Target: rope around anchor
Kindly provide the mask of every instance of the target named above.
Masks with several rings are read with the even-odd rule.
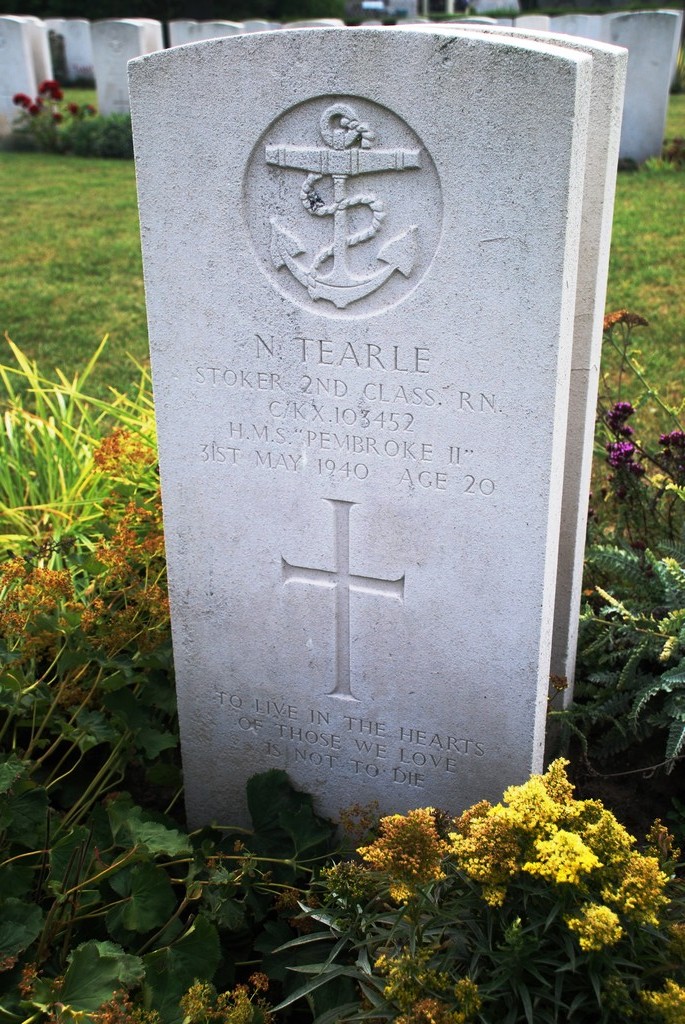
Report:
[[[352,247],[372,238],[377,234],[386,215],[385,204],[372,193],[361,193],[327,205],[316,189],[316,183],[325,176],[317,173],[310,173],[305,180],[300,191],[300,199],[306,211],[310,214],[318,217],[331,216],[339,211],[362,206],[368,207],[372,213],[372,221],[368,228],[355,233],[347,238],[347,246]],[[321,134],[325,141],[335,149],[351,148],[357,141],[364,150],[370,148],[375,138],[375,133],[364,123],[357,119],[352,108],[344,104],[336,104],[325,110],[321,120]],[[312,276],[322,263],[333,255],[334,247],[331,243],[318,253],[308,273]],[[330,126],[331,121],[334,116],[340,116],[340,132],[334,133]]]

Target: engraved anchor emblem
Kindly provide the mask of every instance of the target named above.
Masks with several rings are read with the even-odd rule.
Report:
[[[411,273],[416,259],[416,225],[411,226],[385,243],[375,255],[384,265],[363,278],[353,272],[348,261],[348,250],[370,240],[378,234],[386,215],[385,203],[370,191],[348,195],[348,180],[356,176],[389,171],[403,171],[422,167],[420,150],[372,148],[376,136],[369,126],[359,121],[353,108],[347,104],[336,103],[326,109],[321,116],[320,131],[327,148],[312,148],[287,145],[266,145],[266,162],[270,165],[309,172],[300,190],[300,199],[307,213],[316,217],[333,217],[333,240],[316,254],[311,262],[305,263],[296,258],[307,251],[298,239],[271,217],[271,257],[277,269],[284,267],[305,287],[313,300],[326,299],[341,309],[377,290],[397,271],[406,277]],[[361,230],[350,233],[348,211],[365,206],[371,214],[371,223]],[[317,190],[317,184],[323,177],[333,177],[333,203],[326,203]]]

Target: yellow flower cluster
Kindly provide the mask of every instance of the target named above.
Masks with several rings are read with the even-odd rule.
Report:
[[[58,641],[56,636],[67,628],[65,613],[70,606],[74,595],[72,578],[68,570],[55,570],[39,566],[33,566],[22,558],[11,558],[0,567],[0,636],[4,637],[17,653],[21,653],[27,659],[44,653],[53,656]],[[55,629],[29,630],[29,626],[37,620],[47,617],[55,617]]]
[[[181,999],[180,1006],[184,1015],[183,1024],[270,1024],[272,1017],[269,1007],[257,994],[268,989],[269,981],[266,975],[259,973],[253,975],[249,980],[253,991],[246,985],[238,984],[231,990],[218,994],[211,983],[196,981]]]
[[[537,875],[558,884],[563,882],[577,884],[585,874],[601,866],[601,862],[576,833],[560,829],[553,833],[550,839],[535,839],[534,844],[536,859],[525,863],[523,870],[533,875]]]
[[[432,949],[426,947],[403,951],[393,956],[382,954],[377,958],[374,965],[376,970],[387,978],[384,993],[387,999],[394,1003],[404,1012],[411,1011],[418,1001],[429,992],[445,995],[453,988],[449,975],[429,967],[429,962],[434,953]]]
[[[427,807],[411,811],[405,817],[398,814],[382,818],[380,822],[380,835],[371,845],[359,848],[358,852],[365,862],[375,869],[387,872],[390,879],[390,895],[400,903],[412,897],[416,888],[444,878],[440,863],[449,849],[449,844],[438,835],[434,808]]]
[[[121,427],[116,427],[111,434],[104,438],[94,450],[93,457],[96,466],[103,472],[116,476],[127,476],[135,466],[146,466],[153,465],[157,459],[155,447],[140,435]]]
[[[455,985],[449,974],[430,967],[429,962],[436,951],[428,948],[419,948],[412,952],[408,950],[392,957],[382,954],[377,959],[374,966],[379,973],[387,977],[383,995],[403,1012],[396,1019],[396,1024],[465,1024],[474,1019],[481,1005],[477,985],[468,978],[459,979]]]
[[[618,914],[641,924],[658,924],[667,899],[664,890],[668,880],[656,857],[642,855],[635,850],[635,840],[598,801],[576,801],[565,771],[566,760],[556,760],[544,775],[534,776],[525,784],[507,789],[501,805],[477,804],[455,821],[455,831],[450,834],[451,851],[459,868],[481,885],[483,898],[493,906],[502,905],[511,882],[525,874],[544,879],[552,885],[575,889],[573,895],[583,909],[581,914],[566,921],[578,935],[583,949],[597,949],[617,942],[621,932]]]
[[[595,904],[587,904],[581,911],[580,916],[567,918],[566,922],[569,928],[578,934],[580,947],[585,951],[598,951],[619,941],[623,933],[619,920],[618,915],[607,906]]]
[[[641,999],[648,1008],[656,1013],[656,1018],[662,1024],[682,1024],[685,1019],[685,988],[668,979],[663,992],[641,992]]]

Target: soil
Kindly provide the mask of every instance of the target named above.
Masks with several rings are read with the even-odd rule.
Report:
[[[643,840],[655,819],[659,818],[675,836],[681,846],[685,846],[685,762],[681,759],[668,774],[663,764],[663,750],[648,750],[644,744],[637,755],[628,753],[615,757],[610,764],[603,764],[585,756],[579,747],[571,748],[568,755],[570,762],[568,773],[576,787],[575,796],[580,799],[598,799],[605,805],[639,842]]]

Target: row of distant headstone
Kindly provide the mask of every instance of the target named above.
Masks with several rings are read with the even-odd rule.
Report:
[[[22,16],[0,16],[0,134],[8,134],[15,111],[11,96],[20,91],[34,96],[39,81],[54,77],[53,53],[58,53],[67,80],[96,79],[99,110],[104,114],[128,112],[129,106],[126,66],[129,59],[165,48],[162,23],[151,19],[104,20],[92,23],[84,19],[42,19]],[[620,157],[638,162],[659,155],[664,135],[669,89],[674,76],[683,25],[683,11],[659,11],[549,17],[529,14],[512,19],[482,19],[502,25],[573,35],[626,47],[630,53]],[[167,24],[170,47],[238,33],[265,31],[280,28],[281,24],[260,20],[242,22],[177,20]],[[337,18],[287,23],[284,28],[343,26]]]

